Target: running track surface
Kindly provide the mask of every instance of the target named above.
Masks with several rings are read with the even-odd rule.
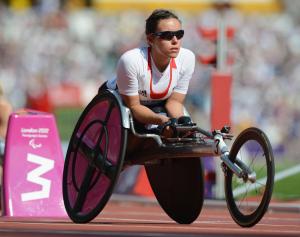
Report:
[[[232,220],[228,210],[224,207],[205,207],[205,202],[202,212],[196,221],[190,225],[180,225],[171,220],[156,203],[142,203],[126,201],[122,202],[110,201],[100,215],[90,223],[86,224],[74,224],[67,218],[61,218],[57,219],[30,217],[25,218],[17,217],[0,217],[0,237],[30,236],[37,237],[37,236],[50,237],[95,236],[132,237],[139,236],[146,237],[155,236],[159,237],[200,236],[273,236],[295,236],[300,237],[300,212],[284,212],[268,211],[262,220],[255,227],[249,228],[241,228]]]

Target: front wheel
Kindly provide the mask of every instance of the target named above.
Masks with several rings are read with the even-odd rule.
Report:
[[[253,173],[255,178],[251,181],[238,177],[230,170],[227,171],[225,177],[225,194],[228,208],[233,219],[236,223],[243,227],[251,227],[258,223],[267,211],[272,194],[274,181],[274,160],[272,150],[272,148],[268,139],[264,132],[257,128],[248,128],[239,135],[232,146],[229,156],[230,160],[235,163],[237,159],[241,160]]]

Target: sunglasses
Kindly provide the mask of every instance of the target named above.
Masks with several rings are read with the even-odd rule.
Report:
[[[179,40],[180,39],[184,36],[184,30],[180,30],[176,31],[165,31],[152,33],[152,35],[156,36],[164,40],[168,40],[168,41],[172,40],[174,36]]]

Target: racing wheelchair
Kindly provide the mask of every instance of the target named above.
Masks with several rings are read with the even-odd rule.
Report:
[[[106,89],[98,92],[82,113],[76,125],[70,140],[65,161],[63,175],[63,197],[66,210],[73,223],[87,223],[96,217],[106,205],[112,193],[120,172],[132,165],[144,165],[152,189],[159,204],[169,217],[181,224],[189,224],[196,220],[202,209],[204,197],[204,177],[201,157],[214,156],[221,158],[221,167],[224,173],[225,197],[229,211],[234,221],[242,227],[250,227],[259,222],[267,210],[272,194],[274,178],[274,160],[271,145],[265,133],[259,129],[252,127],[246,129],[239,134],[229,149],[224,141],[233,139],[228,127],[224,127],[220,130],[208,131],[201,129],[186,116],[167,124],[172,131],[173,136],[162,136],[165,126],[160,127],[160,133],[142,133],[137,131],[135,122],[129,109],[124,105],[117,91]],[[135,149],[131,149],[134,140],[140,141]]]

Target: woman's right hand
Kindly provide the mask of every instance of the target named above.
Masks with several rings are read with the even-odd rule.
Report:
[[[163,125],[164,124],[170,120],[170,118],[162,114],[158,114],[158,115],[160,118],[160,124],[158,125]]]
[[[159,125],[160,135],[161,135],[166,138],[170,138],[176,136],[177,132],[176,129],[177,119],[175,118],[168,118],[168,120],[164,123],[161,125]]]

